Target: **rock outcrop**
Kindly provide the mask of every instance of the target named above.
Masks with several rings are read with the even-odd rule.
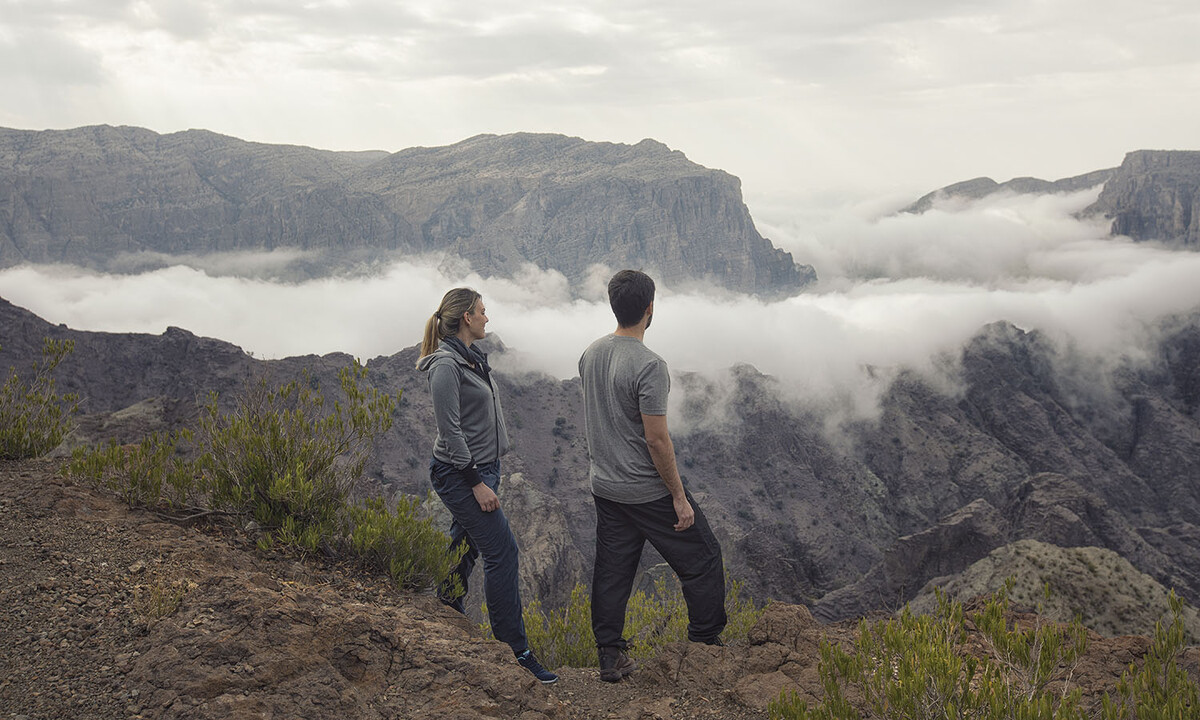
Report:
[[[1193,249],[1200,248],[1200,151],[1163,151],[1141,150],[1127,154],[1122,164],[1106,183],[1096,203],[1085,210],[1085,214],[1101,215],[1112,220],[1112,234],[1128,236],[1138,241],[1159,241],[1169,246]]]
[[[1111,550],[1085,546],[1062,547],[1027,538],[1002,546],[955,576],[933,578],[910,604],[914,612],[931,612],[936,609],[935,587],[941,588],[948,597],[965,602],[982,595],[991,595],[1013,580],[1008,596],[1012,603],[1030,610],[1037,609],[1039,616],[1051,621],[1067,623],[1078,615],[1086,627],[1108,636],[1126,634],[1153,635],[1156,622],[1169,620],[1168,589]],[[1195,607],[1184,607],[1185,628],[1192,638],[1200,637],[1200,620]]]
[[[977,500],[949,516],[934,526],[915,534],[899,538],[888,548],[880,562],[858,581],[827,594],[814,606],[814,614],[825,621],[862,616],[879,609],[898,610],[912,597],[918,584],[931,577],[953,577],[965,570],[975,561],[987,556],[1007,535],[1007,525],[998,511],[984,500]]]
[[[120,271],[182,255],[291,249],[310,252],[308,273],[328,272],[331,266],[387,257],[437,254],[487,275],[511,276],[527,264],[560,271],[574,284],[584,281],[592,264],[644,268],[672,287],[701,281],[744,293],[792,295],[815,277],[811,267],[801,266],[758,234],[742,199],[738,178],[691,163],[684,155],[650,139],[634,145],[594,143],[558,135],[481,135],[447,147],[410,149],[395,153],[344,153],[248,142],[200,130],[161,135],[140,128],[101,126],[40,132],[0,129],[0,265],[63,262]]]

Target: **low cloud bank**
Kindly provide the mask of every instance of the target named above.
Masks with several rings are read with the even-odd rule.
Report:
[[[817,406],[837,405],[856,415],[868,415],[888,378],[901,367],[940,374],[946,359],[985,324],[1003,319],[1027,330],[1037,329],[1104,364],[1139,358],[1162,318],[1200,308],[1200,253],[1177,252],[1108,236],[1105,225],[1073,217],[1095,197],[1095,191],[1063,196],[1008,196],[911,215],[872,219],[843,214],[815,228],[769,227],[767,234],[802,261],[815,264],[822,280],[814,291],[779,302],[662,288],[647,343],[666,358],[674,370],[717,374],[740,362],[780,378],[786,391]],[[616,327],[603,295],[609,269],[597,267],[583,288],[573,288],[560,273],[529,267],[512,280],[457,273],[437,259],[397,260],[365,274],[286,283],[218,273],[237,264],[238,257],[209,258],[200,269],[179,264],[135,275],[99,274],[68,267],[19,267],[0,272],[0,295],[52,321],[87,330],[160,333],[170,325],[233,342],[263,358],[344,351],[365,359],[393,353],[418,343],[424,324],[447,288],[465,284],[480,289],[487,301],[492,330],[514,351],[508,365],[565,378],[575,376],[578,356],[590,341]],[[253,267],[272,263],[255,256]]]

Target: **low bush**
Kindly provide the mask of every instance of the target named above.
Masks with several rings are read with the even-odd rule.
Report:
[[[137,614],[151,624],[174,614],[182,603],[184,596],[194,585],[183,579],[170,580],[165,577],[157,576],[149,578],[147,582],[133,587],[130,605]]]
[[[52,374],[65,357],[74,351],[74,341],[45,338],[42,358],[33,365],[31,374],[26,380],[20,377],[15,368],[10,368],[9,376],[0,390],[0,460],[12,460],[41,457],[57,447],[74,426],[74,415],[78,410],[79,400],[75,394],[57,395]]]
[[[367,369],[357,363],[338,373],[345,401],[336,401],[330,410],[323,394],[314,391],[307,377],[275,388],[261,381],[241,398],[232,413],[221,413],[216,395],[211,395],[200,420],[197,436],[202,453],[199,460],[212,506],[217,509],[250,515],[265,532],[264,544],[279,542],[312,551],[337,533],[339,520],[354,483],[360,476],[375,437],[390,428],[395,399],[361,385]]]
[[[1007,619],[1008,598],[1014,584],[1011,577],[1005,584],[979,612],[972,615],[971,619],[980,633],[992,662],[997,665],[1014,698],[1021,702],[1031,702],[1047,697],[1046,691],[1049,684],[1068,676],[1087,647],[1087,631],[1078,618],[1066,625],[1045,622],[1040,617],[1041,607],[1029,627],[1021,627]],[[1048,600],[1051,592],[1047,583],[1044,591]]]
[[[209,397],[197,430],[153,435],[134,445],[109,445],[76,450],[66,472],[121,494],[128,504],[177,513],[186,509],[198,515],[228,515],[252,521],[261,533],[257,544],[263,551],[279,545],[310,552],[322,548],[335,555],[346,553],[365,568],[385,574],[400,587],[413,589],[432,587],[444,582],[464,550],[449,551],[449,538],[418,512],[416,500],[401,497],[393,508],[378,498],[351,505],[350,492],[361,473],[375,438],[389,428],[396,399],[362,385],[367,370],[356,362],[339,373],[341,398],[331,404],[309,377],[274,388],[261,380],[239,399],[231,413],[221,412],[216,395]]]
[[[1062,698],[1056,714],[1052,703],[1046,704],[1047,715],[1041,712],[1043,695],[1035,693],[1034,700],[1019,702],[998,665],[965,653],[962,649],[965,638],[962,604],[950,601],[939,592],[937,613],[915,616],[907,607],[898,618],[873,622],[861,622],[853,653],[825,641],[820,646],[819,674],[825,698],[813,708],[793,693],[785,692],[768,706],[772,720],[856,720],[862,716],[847,697],[846,689],[852,686],[872,715],[882,718],[1047,718],[1076,718],[1076,697]],[[1028,647],[1029,637],[1023,634],[1008,635],[1005,629],[993,641],[1011,650],[1016,662],[1041,656]],[[1002,615],[1007,608],[1007,596],[1002,592],[993,597],[981,614],[990,619],[1000,614],[999,627],[994,622],[990,628],[992,635],[1007,625]],[[1032,677],[1038,672],[1022,667]]]
[[[523,617],[530,646],[549,667],[594,667],[599,664],[591,622],[590,589],[579,582],[573,589],[567,604],[557,609],[544,609],[542,603],[535,601],[525,604]],[[629,654],[636,659],[652,658],[666,643],[687,641],[687,608],[681,590],[673,582],[658,582],[653,593],[638,591],[631,595],[626,612],[625,637],[630,639]],[[750,599],[743,596],[740,582],[731,580],[726,595],[726,609],[729,620],[721,639],[728,644],[743,640],[763,612]],[[490,637],[490,626],[485,623],[484,630]]]
[[[673,578],[658,578],[653,593],[635,592],[627,605],[625,635],[631,639],[630,655],[637,659],[653,657],[667,643],[687,640],[688,617],[686,603],[680,588]],[[722,636],[724,643],[734,643],[744,639],[762,614],[761,608],[756,607],[751,599],[743,595],[741,581],[729,580],[725,601],[727,624]],[[593,639],[593,658],[591,664],[596,664]]]
[[[598,659],[591,624],[590,591],[586,585],[577,582],[566,605],[555,609],[544,609],[540,601],[527,602],[524,608],[523,616],[527,637],[531,647],[547,667],[586,667],[598,665]],[[490,636],[490,627],[485,623],[485,633]]]
[[[1200,692],[1185,670],[1177,666],[1176,659],[1185,646],[1186,635],[1183,619],[1183,601],[1172,591],[1168,599],[1172,614],[1172,622],[1166,626],[1161,620],[1156,624],[1152,647],[1143,659],[1141,667],[1131,664],[1117,683],[1115,698],[1106,694],[1102,701],[1102,720],[1191,720],[1200,716]]]
[[[461,543],[453,550],[448,550],[449,538],[437,528],[433,519],[422,515],[416,498],[400,497],[392,509],[381,499],[369,499],[362,504],[347,507],[345,537],[351,552],[368,569],[386,574],[399,588],[420,589],[439,585],[448,577],[466,551],[466,545]],[[461,587],[450,588],[453,594],[461,594]]]
[[[95,483],[119,494],[129,505],[153,508],[164,506],[169,509],[181,509],[202,502],[203,487],[197,463],[186,460],[180,453],[180,444],[192,439],[191,431],[183,430],[166,434],[154,433],[137,444],[121,445],[111,442],[105,446],[75,449],[67,469],[69,475],[91,479]]]
[[[1017,625],[1007,618],[1009,583],[986,602],[981,611],[970,615],[985,651],[978,657],[967,652],[962,605],[939,595],[937,613],[917,617],[906,610],[897,618],[861,624],[853,653],[829,643],[821,643],[819,672],[824,699],[811,707],[795,693],[786,691],[768,705],[771,720],[859,720],[861,705],[871,717],[902,719],[929,718],[999,720],[1081,720],[1087,716],[1080,703],[1081,691],[1070,686],[1074,667],[1088,645],[1086,632],[1078,618],[1067,626],[1039,621]],[[1173,623],[1156,627],[1155,642],[1140,668],[1133,664],[1118,683],[1116,699],[1104,695],[1100,717],[1104,720],[1184,720],[1197,717],[1197,687],[1174,662],[1184,643],[1182,603],[1171,593]]]

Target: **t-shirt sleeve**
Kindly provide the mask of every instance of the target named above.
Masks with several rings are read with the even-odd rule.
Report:
[[[640,413],[646,415],[665,416],[667,412],[667,400],[670,388],[670,380],[666,362],[658,357],[647,364],[643,369],[638,378],[638,400]]]

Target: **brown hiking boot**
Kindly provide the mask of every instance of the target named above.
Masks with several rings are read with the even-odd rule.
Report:
[[[603,647],[599,649],[600,673],[600,680],[607,682],[616,683],[631,673],[637,668],[637,664],[620,648],[612,647]]]

